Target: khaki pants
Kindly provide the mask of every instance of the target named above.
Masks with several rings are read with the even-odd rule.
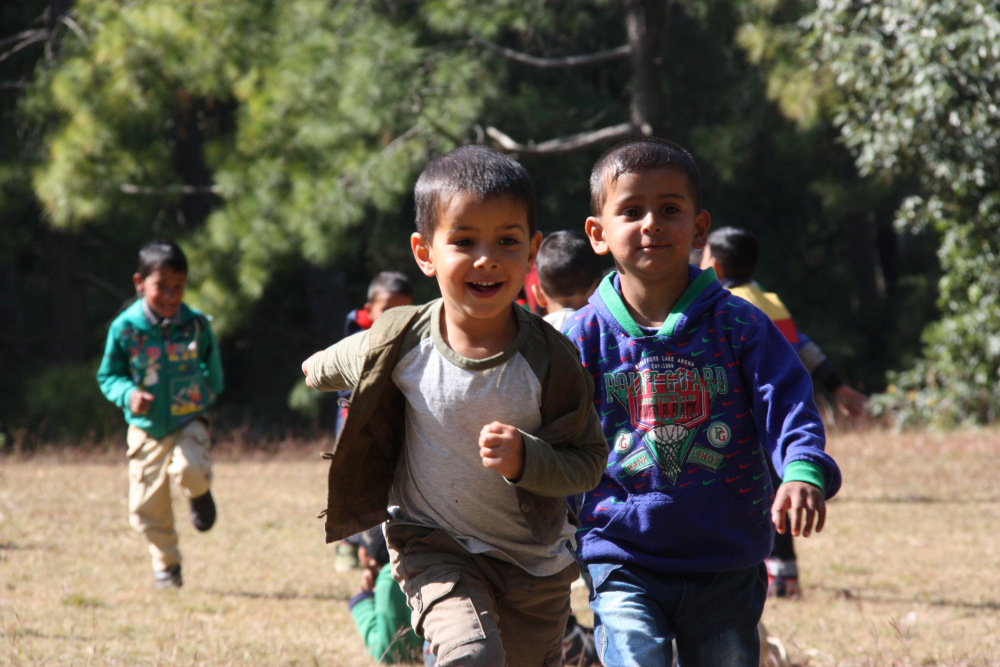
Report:
[[[188,499],[198,497],[209,491],[212,474],[208,450],[210,443],[207,421],[202,418],[196,418],[181,428],[158,440],[149,436],[145,431],[131,425],[127,432],[129,479],[129,521],[131,526],[147,539],[154,572],[180,563],[181,559],[175,527],[169,480],[174,479]]]
[[[439,667],[458,665],[465,667],[491,666],[556,667],[562,664],[562,640],[570,610],[570,586],[580,574],[575,564],[552,576],[537,577],[512,564],[487,556],[468,553],[444,531],[399,524],[387,527],[391,572],[406,594],[414,630],[429,641]]]

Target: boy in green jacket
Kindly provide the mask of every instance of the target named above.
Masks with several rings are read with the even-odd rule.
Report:
[[[207,317],[182,303],[188,268],[184,252],[172,241],[154,241],[140,249],[138,268],[132,279],[139,298],[112,322],[97,377],[103,395],[123,410],[129,427],[127,435],[129,471],[129,513],[131,526],[146,538],[152,559],[155,588],[176,588],[182,585],[181,560],[171,501],[170,478],[175,479],[190,502],[192,523],[201,532],[213,526],[217,511],[210,491],[211,475],[209,425],[205,412],[223,389],[223,375],[218,345]]]

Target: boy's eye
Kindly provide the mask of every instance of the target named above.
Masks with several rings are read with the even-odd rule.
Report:
[[[518,239],[513,237],[504,237],[500,239],[500,244],[504,246],[513,246],[519,243]]]
[[[467,247],[473,245],[473,240],[466,238],[458,238],[460,239],[455,239],[450,242],[454,245],[461,247]]]
[[[622,215],[627,218],[634,218],[639,216],[641,211],[636,207],[628,207],[622,211]]]
[[[680,211],[676,206],[672,205],[666,205],[662,207],[662,212],[666,214],[674,214]]]

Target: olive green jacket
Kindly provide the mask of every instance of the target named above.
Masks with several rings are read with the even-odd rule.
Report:
[[[567,504],[566,497],[592,490],[600,479],[608,460],[608,448],[593,402],[594,393],[593,380],[581,365],[577,351],[563,335],[537,317],[517,306],[519,327],[529,327],[527,342],[518,350],[528,361],[542,384],[541,426],[535,434],[522,433],[525,445],[525,465],[522,477],[514,483],[519,504],[534,538],[544,544],[557,540],[568,513],[572,524],[579,525]],[[325,517],[327,543],[342,539],[388,520],[388,498],[399,454],[405,444],[405,397],[390,378],[399,358],[420,342],[413,325],[442,304],[439,299],[423,306],[397,307],[383,313],[369,330],[360,379],[353,391],[348,416],[331,452],[323,456],[330,460],[327,508],[318,516]],[[320,359],[310,377],[321,390],[332,390],[342,388],[322,376],[324,365]],[[326,355],[337,355],[339,343],[327,349]]]

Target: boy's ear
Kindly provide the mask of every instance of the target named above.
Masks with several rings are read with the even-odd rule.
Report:
[[[541,232],[536,231],[533,237],[531,238],[529,246],[529,271],[531,270],[531,266],[534,262],[540,247],[543,237]]]
[[[711,222],[709,213],[706,209],[702,209],[696,216],[695,221],[695,234],[693,240],[692,247],[699,249],[705,248],[707,241],[707,237]]]
[[[543,309],[548,309],[548,299],[538,283],[532,283],[529,288],[538,306]]]
[[[135,289],[138,294],[143,294],[143,279],[140,273],[137,272],[133,274],[133,281]]]
[[[608,254],[609,250],[604,234],[600,218],[593,216],[589,216],[585,223],[585,232],[595,253],[599,255]]]
[[[433,277],[436,273],[434,268],[432,252],[429,241],[420,232],[414,232],[411,236],[411,248],[415,260],[422,272],[429,277]]]

